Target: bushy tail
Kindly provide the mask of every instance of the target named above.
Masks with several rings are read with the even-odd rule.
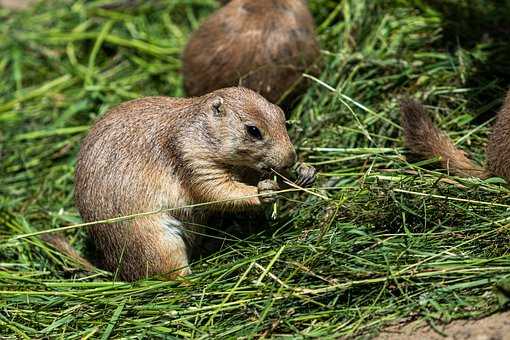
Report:
[[[64,236],[57,234],[44,234],[40,236],[44,241],[48,243],[62,253],[73,259],[80,264],[81,264],[86,271],[93,271],[94,267],[89,261],[84,258],[77,252],[75,248],[70,245],[68,241]]]
[[[404,130],[404,137],[406,146],[415,154],[428,158],[439,157],[443,167],[453,174],[463,176],[473,176],[481,178],[489,177],[486,170],[478,165],[468,158],[464,152],[456,147],[451,139],[443,132],[436,127],[429,115],[425,112],[425,108],[420,103],[410,100],[405,100],[401,102],[401,123]]]

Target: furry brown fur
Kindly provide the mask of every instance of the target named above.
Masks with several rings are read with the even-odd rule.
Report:
[[[489,172],[495,175],[503,177],[508,181],[510,181],[510,91],[508,91],[502,108],[499,112],[491,133],[487,149],[487,165]]]
[[[187,94],[195,97],[223,87],[240,85],[254,90],[273,103],[278,102],[300,79],[303,72],[311,68],[313,73],[318,73],[312,66],[319,56],[319,47],[315,36],[313,19],[304,0],[232,0],[214,13],[193,33],[183,54],[183,68],[184,84]]]
[[[484,178],[494,175],[503,177],[508,181],[510,179],[510,92],[509,90],[503,106],[498,114],[497,119],[490,137],[487,149],[487,165],[486,169],[476,164],[466,156],[465,152],[456,147],[451,139],[443,132],[436,127],[422,105],[414,101],[406,100],[401,103],[401,119],[406,146],[415,154],[428,158],[439,157],[442,165],[452,173],[457,175]]]
[[[83,221],[96,221],[132,214],[207,202],[227,200],[217,204],[158,213],[120,222],[92,226],[89,231],[98,254],[101,268],[119,272],[121,279],[130,280],[157,275],[169,278],[189,273],[188,255],[195,240],[196,226],[207,221],[208,216],[219,211],[237,211],[252,208],[274,200],[273,192],[278,189],[277,183],[267,179],[270,168],[280,171],[296,164],[296,153],[287,133],[283,111],[253,91],[243,88],[225,88],[197,98],[150,97],[124,103],[113,109],[95,124],[83,142],[77,159],[75,199]],[[261,134],[252,132],[255,126]],[[250,197],[258,194],[265,194],[260,197]]]

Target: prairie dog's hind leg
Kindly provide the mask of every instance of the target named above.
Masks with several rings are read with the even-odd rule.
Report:
[[[162,250],[162,257],[170,259],[166,268],[162,268],[161,272],[163,276],[169,279],[173,279],[179,276],[183,276],[191,274],[191,270],[189,266],[189,259],[191,255],[190,242],[193,237],[187,234],[186,229],[183,224],[172,216],[166,215],[161,221],[165,228],[165,239],[160,246],[160,250]]]
[[[132,281],[157,276],[166,279],[173,279],[179,276],[184,276],[191,273],[189,266],[188,255],[188,247],[185,240],[184,230],[180,222],[169,216],[156,215],[149,217],[141,218],[132,222],[130,235],[123,240],[124,245],[121,252],[117,251],[110,255],[116,257],[108,259],[111,264],[115,263],[114,268],[108,268],[114,272],[118,270],[121,278],[125,280]]]

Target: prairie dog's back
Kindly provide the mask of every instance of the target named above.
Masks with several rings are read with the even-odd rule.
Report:
[[[168,144],[168,140],[178,140],[180,132],[184,131],[183,124],[190,121],[191,117],[182,117],[190,112],[183,109],[192,104],[189,100],[160,97],[149,97],[124,103],[113,109],[95,125],[82,143],[76,167],[76,202],[82,216],[87,221],[103,219],[159,208],[155,206],[153,196],[160,194],[146,188],[166,187],[164,181],[172,180],[172,174],[168,174],[168,169],[177,167],[174,150]],[[174,139],[166,137],[174,132]],[[177,184],[172,188],[176,190],[181,186]],[[96,202],[93,207],[90,202]]]

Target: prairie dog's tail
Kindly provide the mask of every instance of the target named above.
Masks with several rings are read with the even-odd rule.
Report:
[[[85,270],[90,272],[94,270],[94,266],[87,260],[78,253],[75,248],[70,245],[68,241],[64,236],[57,234],[41,234],[41,239],[51,245],[59,251],[64,254],[73,259],[77,262],[82,265]]]
[[[455,175],[466,176],[472,176],[482,178],[488,178],[486,170],[478,165],[468,158],[464,152],[455,146],[452,140],[443,132],[435,126],[429,115],[425,112],[425,108],[420,103],[410,100],[405,100],[401,102],[401,123],[404,130],[404,138],[406,146],[415,154],[428,158],[439,157],[443,167]]]

